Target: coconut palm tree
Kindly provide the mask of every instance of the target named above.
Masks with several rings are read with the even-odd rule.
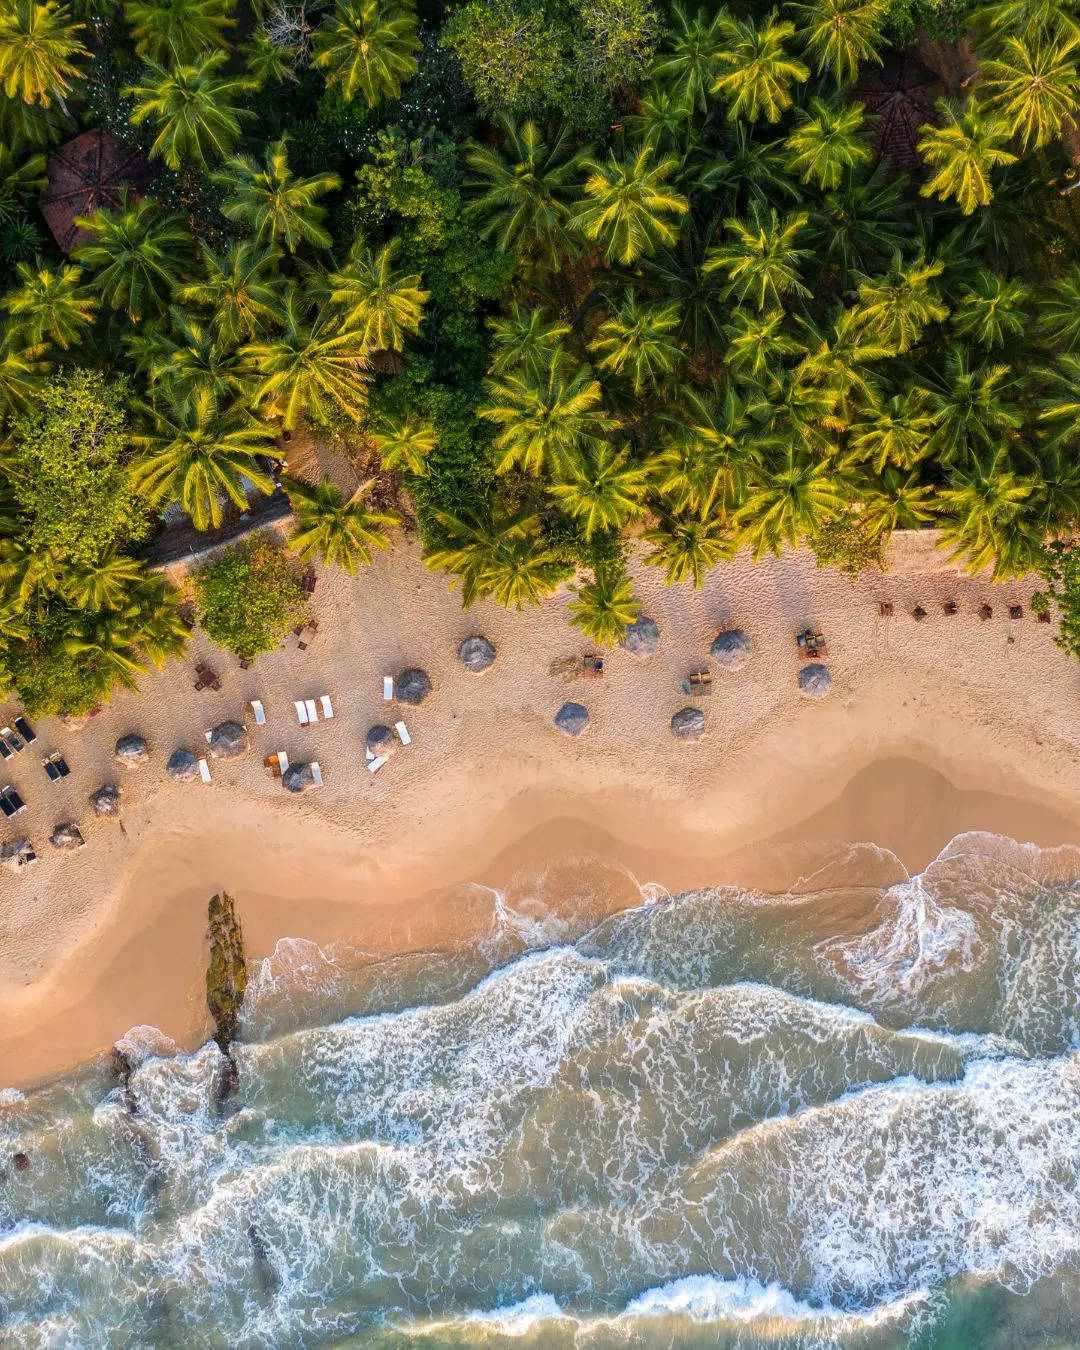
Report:
[[[884,542],[898,529],[919,529],[936,518],[936,493],[934,488],[921,482],[917,471],[904,476],[897,468],[887,467],[870,482],[859,481],[857,488],[861,501],[860,519],[865,523],[872,536]]]
[[[0,331],[0,421],[8,421],[32,407],[44,376],[49,370],[49,364],[42,360],[43,347],[27,345],[17,326],[10,323]]]
[[[204,246],[200,260],[204,277],[181,287],[177,293],[180,304],[208,311],[208,323],[215,338],[227,348],[251,340],[281,322],[283,307],[283,281],[277,270],[279,255],[276,251],[261,246],[252,239],[233,242],[222,256]]]
[[[768,371],[781,369],[785,358],[803,354],[806,346],[784,329],[785,315],[781,309],[761,312],[735,307],[730,313],[725,332],[729,343],[725,355],[725,361],[730,371],[738,378],[752,382],[760,380]]]
[[[425,564],[433,570],[447,570],[459,577],[462,585],[462,608],[468,608],[479,599],[494,598],[505,606],[520,609],[527,603],[536,604],[556,587],[565,571],[552,551],[537,542],[539,522],[536,516],[525,513],[510,515],[498,514],[482,521],[468,521],[434,510],[433,517],[445,535],[445,544],[424,554]]]
[[[846,505],[842,479],[832,461],[789,446],[765,462],[762,472],[757,476],[744,503],[735,516],[738,544],[750,546],[756,561],[767,552],[779,553],[785,544],[795,548],[806,536],[815,534],[832,517],[841,513]]]
[[[885,44],[882,31],[886,21],[888,8],[884,0],[812,0],[812,3],[796,3],[791,6],[792,10],[804,18],[805,26],[800,30],[807,52],[816,65],[820,76],[830,76],[838,88],[854,79],[860,66],[871,62],[881,64],[880,50]]]
[[[72,606],[82,610],[99,611],[105,609],[123,609],[130,601],[133,587],[142,579],[144,573],[143,564],[138,559],[109,550],[89,566],[74,566],[65,570],[60,591]]]
[[[687,235],[682,235],[674,249],[663,249],[651,260],[647,273],[641,277],[640,283],[654,298],[669,301],[674,305],[678,319],[676,334],[684,349],[696,356],[704,357],[723,347],[725,308],[721,303],[716,288],[701,270],[699,253]]]
[[[181,214],[164,212],[149,198],[137,200],[125,188],[117,211],[96,210],[90,218],[79,217],[75,222],[94,236],[93,241],[74,250],[74,259],[91,271],[93,283],[113,309],[125,310],[134,321],[165,308],[184,272],[192,265],[191,237]]]
[[[701,7],[692,16],[680,4],[672,6],[670,23],[664,47],[654,60],[651,71],[653,79],[669,86],[675,96],[691,111],[707,112],[707,99],[718,73],[718,53],[731,19],[722,8],[710,13]]]
[[[283,137],[267,148],[262,163],[243,156],[230,158],[213,181],[230,192],[220,209],[230,221],[248,226],[259,243],[273,246],[280,242],[292,254],[303,244],[327,249],[332,238],[322,225],[327,210],[318,204],[318,198],[340,187],[341,181],[336,173],[323,173],[297,179],[288,166],[287,138]]]
[[[368,368],[367,350],[358,332],[340,327],[332,314],[324,313],[307,322],[294,291],[286,301],[282,333],[245,345],[240,352],[253,376],[260,380],[254,394],[255,405],[263,407],[270,416],[280,417],[286,429],[293,430],[302,414],[324,424],[337,411],[357,421],[362,417],[367,404]]]
[[[1053,42],[1009,37],[1003,41],[997,59],[983,62],[983,74],[991,108],[1000,114],[1023,149],[1040,148],[1061,135],[1080,114],[1080,68],[1077,63],[1080,46],[1080,36]]]
[[[158,130],[149,152],[150,158],[160,157],[170,169],[179,169],[185,159],[201,166],[223,158],[233,150],[239,137],[241,120],[254,115],[248,110],[237,106],[237,100],[255,87],[252,82],[240,76],[218,73],[227,59],[226,52],[216,51],[194,59],[192,63],[169,68],[148,60],[145,66],[146,82],[124,91],[135,103],[130,120],[134,126],[149,120]]]
[[[438,434],[433,424],[411,411],[403,417],[392,418],[384,417],[370,437],[378,450],[383,468],[390,471],[403,470],[417,476],[423,476],[427,470],[429,457],[438,446]]]
[[[8,99],[49,107],[54,101],[67,113],[65,97],[71,90],[71,81],[81,75],[76,59],[89,55],[79,39],[84,26],[73,21],[69,9],[50,0],[9,0],[0,11],[0,88]]]
[[[578,205],[572,223],[587,239],[601,243],[606,261],[628,265],[659,247],[673,245],[678,235],[673,221],[687,212],[688,204],[685,196],[666,185],[666,181],[677,169],[677,161],[670,156],[651,164],[653,151],[647,146],[621,160],[613,155],[603,162],[590,161],[586,166],[585,197]]]
[[[548,371],[569,358],[564,343],[571,333],[571,327],[540,306],[524,307],[514,303],[508,313],[491,319],[488,325],[492,338],[491,373],[500,374],[521,367],[532,377],[546,377]]]
[[[288,543],[302,558],[319,557],[328,565],[340,567],[351,575],[356,573],[358,564],[371,564],[373,550],[386,548],[390,544],[385,531],[401,522],[396,515],[371,510],[365,500],[372,486],[372,479],[360,484],[349,498],[328,478],[324,478],[316,485],[291,477],[281,480],[296,516],[296,529]]]
[[[1043,392],[1036,402],[1038,409],[1037,422],[1045,425],[1049,437],[1047,444],[1051,452],[1064,446],[1074,450],[1080,439],[1080,356],[1063,351],[1056,358],[1052,365],[1041,371]]]
[[[566,513],[583,524],[586,539],[590,541],[597,532],[620,529],[642,512],[647,483],[646,471],[630,463],[627,451],[607,442],[597,442],[566,467],[565,475],[549,487],[550,494]]]
[[[585,366],[572,371],[559,367],[534,375],[520,369],[485,381],[486,398],[477,411],[479,417],[500,427],[493,444],[499,457],[495,470],[502,474],[515,465],[534,475],[567,465],[586,441],[603,435],[613,424],[602,408],[602,388]]]
[[[336,7],[320,26],[314,37],[314,64],[327,70],[327,85],[340,85],[344,99],[350,102],[358,93],[371,108],[383,98],[394,99],[399,97],[402,85],[415,73],[421,44],[417,34],[417,20],[412,6],[399,0],[338,0]]]
[[[864,276],[858,285],[857,320],[882,344],[898,354],[904,353],[917,343],[928,325],[945,319],[950,312],[931,282],[945,270],[941,260],[929,262],[923,256],[905,264],[898,252],[893,259],[888,273],[874,277]]]
[[[151,341],[141,352],[149,383],[160,386],[174,397],[182,397],[203,388],[222,403],[229,403],[239,395],[248,393],[252,385],[252,375],[236,348],[217,339],[209,322],[174,305],[170,311],[170,327],[156,330]]]
[[[629,138],[649,147],[659,154],[675,154],[683,164],[699,140],[693,119],[693,109],[683,94],[663,84],[653,84],[640,94],[636,110],[624,119],[623,128]]]
[[[795,34],[795,26],[789,22],[777,22],[776,11],[771,11],[758,26],[752,19],[731,21],[724,26],[723,40],[717,55],[719,72],[710,91],[726,100],[728,118],[742,118],[753,123],[763,116],[769,122],[774,124],[793,101],[792,87],[808,79],[809,70],[801,61],[787,54],[783,44]]]
[[[492,240],[498,248],[548,270],[556,270],[562,257],[574,253],[574,240],[570,230],[571,207],[586,150],[575,148],[569,130],[564,127],[548,142],[532,119],[519,124],[504,116],[497,123],[502,143],[496,147],[471,143],[465,156],[472,175],[467,186],[475,194],[470,209],[479,226],[481,237]]]
[[[1009,127],[1003,118],[984,108],[971,96],[960,111],[946,100],[939,100],[937,106],[941,120],[940,126],[925,125],[920,129],[919,154],[937,173],[919,189],[923,196],[936,196],[943,200],[955,200],[964,214],[969,216],[978,207],[987,205],[993,198],[992,173],[995,168],[1015,163],[1017,157],[1004,148],[1009,140]]]
[[[683,359],[682,351],[672,335],[680,322],[676,303],[639,303],[636,292],[627,289],[610,318],[601,324],[594,339],[589,345],[590,350],[599,357],[598,368],[630,379],[634,394],[641,394],[648,385],[654,387],[677,370]]]
[[[781,218],[774,207],[768,215],[754,210],[748,223],[732,218],[724,222],[730,238],[724,243],[708,251],[703,267],[706,274],[722,272],[726,278],[728,292],[741,302],[752,301],[759,310],[782,308],[787,295],[809,297],[811,293],[799,278],[799,265],[811,255],[809,250],[796,247],[796,238],[807,222],[808,214],[799,212]]]
[[[962,290],[959,302],[953,310],[951,322],[954,332],[988,349],[1002,346],[1025,333],[1030,324],[1030,305],[1032,294],[1029,287],[1017,279],[1009,280],[985,268],[981,268],[972,284]]]
[[[646,565],[664,568],[666,582],[670,584],[691,580],[695,588],[700,588],[708,571],[733,554],[734,548],[731,536],[724,522],[715,517],[705,517],[692,513],[661,512],[655,527],[646,532],[643,538],[654,547],[644,558]]]
[[[231,6],[227,0],[125,0],[124,12],[138,57],[166,66],[188,64],[207,51],[215,49],[227,49],[228,43],[225,31],[236,22],[228,13]]]
[[[143,408],[149,429],[136,432],[131,439],[144,455],[132,466],[132,481],[153,505],[178,501],[199,531],[220,526],[223,518],[223,497],[245,510],[249,504],[245,489],[248,484],[267,494],[273,490],[273,479],[257,462],[257,456],[280,458],[273,430],[237,405],[223,407],[205,387],[184,396],[165,398]]]
[[[943,462],[963,462],[1012,442],[1023,423],[1023,416],[1016,400],[1018,379],[1005,364],[973,365],[968,352],[957,344],[946,349],[941,373],[932,372],[927,382],[930,408],[935,421],[930,448]]]
[[[663,417],[666,433],[664,450],[650,460],[656,490],[674,515],[690,514],[702,518],[715,516],[725,522],[743,500],[750,474],[759,466],[765,438],[751,436],[751,424],[742,401],[730,385],[722,391],[714,391],[711,398],[689,389],[676,409]]]
[[[967,569],[973,573],[989,568],[995,579],[1037,570],[1042,553],[1042,540],[1034,523],[1027,515],[1027,503],[1036,487],[1035,479],[1014,472],[1005,449],[999,448],[972,458],[968,465],[954,473],[948,486],[939,490],[941,547],[953,547],[952,559],[964,559]]]
[[[706,240],[711,239],[712,231],[724,218],[743,215],[755,209],[762,211],[785,199],[795,202],[800,196],[798,182],[791,176],[788,156],[781,142],[766,141],[754,136],[752,128],[744,121],[727,121],[720,132],[720,144],[716,155],[703,166],[698,175],[693,194],[709,211],[710,226],[705,231]]]
[[[609,564],[596,569],[591,582],[574,588],[575,599],[569,605],[572,625],[582,630],[589,639],[596,644],[612,646],[624,636],[628,626],[635,622],[641,610],[641,602],[634,596],[632,582],[622,565]]]
[[[344,269],[330,273],[326,280],[330,303],[339,309],[343,326],[359,333],[365,348],[400,351],[404,348],[407,337],[416,333],[424,317],[423,309],[431,293],[421,288],[421,274],[407,274],[392,265],[399,242],[395,238],[376,252],[359,244],[355,245]]]
[[[16,268],[18,287],[4,295],[3,307],[11,319],[13,328],[31,348],[50,342],[64,351],[82,341],[94,319],[98,301],[82,284],[84,275],[79,267],[69,264],[56,269],[19,263]]]
[[[1080,264],[1074,263],[1037,295],[1036,312],[1038,337],[1052,351],[1080,352]]]
[[[865,179],[857,173],[851,174],[839,188],[824,195],[819,207],[811,212],[804,242],[811,247],[822,268],[839,267],[841,283],[846,286],[848,277],[856,271],[869,273],[893,252],[905,246],[912,232],[912,213],[904,197],[903,179],[890,174],[882,160]]]
[[[1066,0],[1012,0],[996,0],[979,8],[968,16],[968,23],[984,32],[980,37],[980,49],[992,55],[996,53],[1003,38],[1010,34],[1044,43],[1053,43],[1080,37],[1080,27],[1075,8]]]
[[[928,453],[930,439],[935,423],[925,391],[913,387],[906,392],[866,407],[858,421],[853,424],[848,440],[848,447],[858,459],[871,462],[877,474],[881,475],[889,464],[908,471]]]
[[[46,156],[40,154],[32,154],[24,158],[22,152],[15,154],[9,144],[0,145],[0,212],[16,204],[26,207],[44,189],[48,181]]]
[[[85,656],[93,658],[99,665],[102,675],[104,695],[112,684],[118,684],[129,690],[137,689],[139,676],[148,672],[147,658],[142,646],[143,629],[137,604],[130,604],[121,610],[106,610],[84,617],[77,628],[62,644],[64,651],[71,656]]]
[[[894,349],[879,337],[858,311],[841,309],[834,317],[831,324],[820,325],[806,320],[802,326],[811,338],[805,356],[793,372],[791,382],[796,396],[806,398],[814,388],[822,397],[822,407],[829,410],[837,420],[837,429],[844,429],[859,408],[873,402],[876,396],[874,375],[869,366],[894,354]]]
[[[182,658],[190,640],[190,632],[179,614],[179,593],[163,576],[145,572],[132,590],[132,604],[137,607],[137,626],[139,647],[154,666],[161,668],[168,660]]]
[[[830,104],[819,98],[812,98],[808,108],[799,110],[795,127],[785,142],[791,170],[799,175],[803,183],[813,183],[822,189],[836,189],[852,171],[872,160],[871,146],[860,133],[863,123],[863,109],[861,104]]]

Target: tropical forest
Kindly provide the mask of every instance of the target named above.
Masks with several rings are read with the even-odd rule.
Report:
[[[286,550],[251,535],[194,578],[196,622],[251,660],[273,646],[296,612],[298,565],[311,558],[355,572],[405,530],[468,605],[483,597],[521,609],[569,584],[569,618],[595,643],[616,642],[639,611],[626,561],[634,549],[670,583],[694,585],[741,549],[759,557],[799,545],[852,574],[880,565],[892,531],[932,528],[957,565],[1003,578],[1038,571],[1064,645],[1080,650],[1080,293],[1080,15],[1070,0],[744,0],[702,8],[656,0],[157,0],[0,0],[0,676],[32,715],[85,711],[185,649],[192,621],[155,560],[171,530],[212,539],[276,499],[290,520]],[[305,436],[349,458],[359,487],[289,474],[289,448]]]

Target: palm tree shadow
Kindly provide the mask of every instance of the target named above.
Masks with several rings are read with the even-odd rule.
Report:
[[[794,552],[785,552],[779,556],[769,555],[763,562],[770,572],[784,614],[797,630],[808,624],[813,622],[810,593],[806,582],[805,575]]]

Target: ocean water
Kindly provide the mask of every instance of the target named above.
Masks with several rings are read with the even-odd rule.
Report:
[[[782,897],[716,887],[672,897],[645,887],[635,905],[582,932],[538,898],[493,896],[491,935],[462,952],[361,966],[343,954],[288,941],[254,972],[237,1059],[239,1090],[219,1103],[220,1055],[213,1043],[182,1055],[149,1027],[133,1030],[123,1045],[135,1068],[124,1085],[100,1062],[32,1091],[0,1093],[0,1345],[16,1347],[711,1347],[1008,1348],[1080,1346],[1080,852],[1025,847],[993,835],[962,835],[919,877],[869,847]]]

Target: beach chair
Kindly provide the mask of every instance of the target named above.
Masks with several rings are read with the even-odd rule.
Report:
[[[585,678],[601,678],[604,673],[604,661],[602,657],[589,653],[582,656],[581,674]]]
[[[25,747],[23,741],[12,728],[5,726],[0,729],[0,736],[12,751],[19,754]]]
[[[316,762],[310,762],[310,768],[313,782],[316,787],[322,787],[324,784],[320,765]]]
[[[300,726],[304,726],[308,725],[310,719],[306,707],[305,701],[301,700],[297,700],[293,702]]]
[[[707,671],[699,671],[690,674],[684,682],[685,687],[684,692],[695,697],[711,696],[713,685],[712,674]]]
[[[247,670],[251,668],[253,663],[244,657],[238,657],[238,664],[242,670]]]
[[[948,601],[943,603],[943,611],[946,616],[955,616],[958,612],[958,604],[954,601]]]
[[[25,803],[14,788],[10,784],[2,790],[2,795],[14,809],[13,814],[18,814],[26,809]]]
[[[980,607],[978,612],[980,620],[984,622],[990,620],[993,616],[993,609],[991,605],[987,603],[983,603]]]
[[[1009,608],[1009,618],[1012,620],[1020,620],[1023,616],[1023,610],[1021,605],[1011,605]]]
[[[62,778],[69,775],[70,769],[62,755],[58,754],[53,758]]]
[[[892,602],[882,600],[879,604],[879,615],[882,617],[891,617],[894,612],[894,607]]]
[[[367,765],[368,770],[373,776],[387,761],[387,756],[379,756],[370,760]]]
[[[0,758],[7,760],[11,758],[13,753],[9,746],[0,737]]]
[[[310,596],[315,591],[317,578],[314,568],[309,567],[304,573],[300,581],[300,587],[304,594]]]
[[[314,699],[307,699],[305,702],[305,708],[307,715],[308,723],[315,724],[318,720],[318,710]]]
[[[395,723],[395,729],[403,746],[411,744],[411,737],[403,720]]]
[[[16,807],[8,800],[6,796],[0,793],[0,810],[6,818],[12,818],[16,813]]]
[[[912,611],[912,617],[918,622],[920,622],[927,617],[927,611],[920,605],[916,605]]]
[[[320,695],[320,700],[323,718],[328,720],[334,717],[334,711],[329,694]]]
[[[211,774],[207,760],[201,757],[198,762],[200,776],[203,783],[207,783],[211,782]]]
[[[394,680],[392,676],[384,675],[383,680],[383,697],[384,701],[392,701],[394,697]]]
[[[282,775],[289,766],[289,761],[287,755],[284,751],[280,751],[277,755],[279,769],[279,773]]]
[[[1052,622],[1052,617],[1048,609],[1039,611],[1038,620],[1041,623],[1048,624]]]
[[[21,736],[27,745],[33,744],[37,739],[36,734],[33,729],[23,716],[19,715],[13,719],[13,724],[16,730]]]
[[[205,664],[200,664],[195,671],[197,678],[194,687],[198,692],[208,688],[215,691],[221,688],[220,681],[214,671]]]
[[[266,717],[263,705],[260,700],[251,700],[251,708],[256,724],[261,726],[266,724]]]
[[[51,756],[42,760],[42,764],[45,772],[50,782],[56,782],[60,780],[62,776],[56,761],[57,756]]]

